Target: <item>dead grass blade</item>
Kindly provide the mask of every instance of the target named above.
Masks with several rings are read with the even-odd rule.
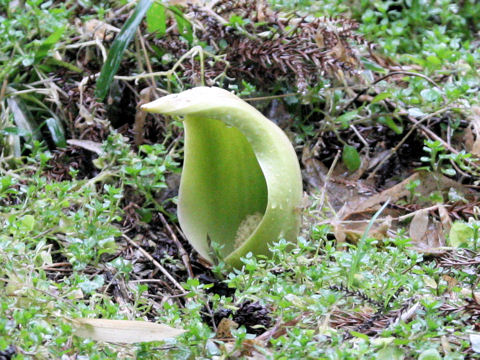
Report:
[[[102,153],[102,144],[98,142],[90,141],[92,140],[86,140],[70,139],[66,142],[70,145],[82,148],[83,149],[90,151],[97,154],[97,155],[101,155]]]
[[[162,324],[159,324],[143,321],[115,320],[99,319],[77,318],[72,320],[74,327],[74,334],[78,336],[95,340],[114,343],[132,343],[156,341],[162,341],[169,338],[173,338],[184,333],[185,330],[170,327]]]

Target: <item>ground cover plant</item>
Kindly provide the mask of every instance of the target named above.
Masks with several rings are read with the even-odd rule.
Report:
[[[480,357],[480,295],[478,279],[480,128],[479,79],[480,51],[479,4],[474,1],[415,1],[299,0],[187,2],[177,1],[0,1],[0,128],[2,153],[0,171],[0,358],[11,359],[243,359],[467,359]],[[284,131],[294,149],[302,170],[304,200],[293,210],[303,221],[297,241],[280,237],[270,244],[270,256],[248,251],[233,268],[224,261],[221,242],[205,239],[214,256],[207,260],[194,250],[181,230],[177,216],[178,191],[184,160],[184,124],[181,117],[145,113],[140,107],[158,98],[201,86],[224,88],[253,106]]]

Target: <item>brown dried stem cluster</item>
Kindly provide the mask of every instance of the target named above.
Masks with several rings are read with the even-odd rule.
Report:
[[[285,14],[273,11],[261,2],[220,0],[209,6],[189,5],[185,11],[192,22],[197,40],[215,49],[218,55],[224,56],[225,62],[207,63],[203,74],[208,83],[222,75],[244,79],[264,88],[280,80],[295,84],[299,91],[306,92],[307,88],[313,86],[324,76],[343,79],[347,75],[356,75],[361,68],[359,60],[360,45],[364,45],[371,55],[372,47],[359,35],[355,33],[358,25],[355,21],[344,18],[317,18],[301,16],[295,13]],[[176,56],[186,52],[190,46],[179,34],[175,26],[170,26],[166,35],[156,40],[156,45]],[[201,77],[197,75],[200,67],[197,62],[185,64],[186,69],[185,74],[195,81]],[[229,64],[228,70],[225,64]]]

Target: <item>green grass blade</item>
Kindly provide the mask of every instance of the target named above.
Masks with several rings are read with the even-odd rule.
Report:
[[[41,135],[39,130],[39,126],[28,110],[27,106],[20,99],[16,97],[11,97],[6,99],[13,116],[13,119],[18,130],[20,136],[22,136],[26,139],[30,138],[34,140],[41,140]]]
[[[40,61],[47,56],[49,51],[60,41],[65,31],[65,27],[59,27],[48,37],[43,41],[36,54],[35,55],[35,61],[38,62]]]
[[[348,285],[350,288],[353,284],[354,278],[358,272],[360,263],[365,254],[365,250],[366,240],[369,233],[373,225],[378,217],[384,210],[388,205],[391,199],[388,199],[382,206],[374,215],[371,219],[366,229],[358,243],[357,248],[355,252],[352,257],[352,264],[348,276]]]
[[[97,81],[97,86],[95,94],[100,100],[104,99],[108,92],[109,88],[114,76],[118,70],[125,50],[132,39],[139,25],[152,3],[152,0],[140,0],[133,13],[123,26],[119,34],[114,41],[109,53],[106,61],[102,68],[100,75]]]
[[[47,127],[56,146],[64,148],[65,146],[66,148],[66,142],[64,130],[62,124],[61,124],[59,119],[55,117],[51,117],[45,120],[45,122]]]

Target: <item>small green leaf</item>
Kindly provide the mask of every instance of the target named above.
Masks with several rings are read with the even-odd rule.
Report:
[[[125,50],[133,38],[136,31],[139,25],[152,3],[152,0],[140,0],[136,7],[134,12],[126,22],[118,35],[114,41],[108,55],[107,59],[103,66],[99,77],[97,81],[97,87],[94,94],[101,100],[103,100],[107,94],[114,76],[118,70]]]
[[[429,349],[424,351],[423,351],[418,358],[418,360],[441,360],[442,358],[437,349]]]
[[[50,57],[45,61],[45,65],[50,65],[59,67],[63,67],[67,69],[80,74],[83,73],[83,70],[73,64],[66,61],[60,60],[53,57]]]
[[[29,135],[30,133],[25,131],[24,129],[21,129],[17,127],[7,127],[3,129],[0,132],[3,135],[14,135],[24,137]]]
[[[360,166],[361,164],[361,160],[358,152],[354,147],[349,145],[345,145],[343,149],[343,152],[342,159],[344,163],[348,170],[352,172],[357,170]]]
[[[35,55],[35,60],[38,61],[42,59],[47,55],[49,50],[56,44],[59,42],[65,30],[65,28],[63,27],[59,27],[49,36],[43,41]]]
[[[376,355],[376,359],[381,360],[399,360],[404,359],[404,355],[403,351],[399,348],[395,346],[388,346],[378,351]]]
[[[366,69],[381,74],[387,74],[388,72],[388,70],[369,60],[365,58],[362,58],[362,63]]]
[[[440,96],[439,92],[435,89],[423,89],[420,93],[420,94],[425,101],[430,102],[435,101],[440,98]]]
[[[145,209],[141,208],[137,210],[137,212],[141,217],[141,221],[142,221],[146,223],[150,223],[153,217],[152,211],[149,209]]]
[[[97,275],[92,279],[85,279],[82,283],[81,281],[78,285],[84,292],[89,294],[92,293],[99,288],[104,285],[104,281],[103,277]]]
[[[466,223],[457,221],[458,222],[454,222],[450,230],[449,237],[449,246],[457,248],[468,242],[473,237],[474,233],[473,229]]]
[[[173,12],[177,25],[178,31],[181,35],[183,37],[190,43],[193,42],[193,29],[192,25],[189,20],[186,19],[179,7],[175,6],[170,6],[169,9]]]
[[[394,121],[392,117],[388,116],[380,116],[378,120],[381,123],[386,125],[387,126],[397,134],[399,134],[399,135],[403,133],[403,126],[399,125]]]
[[[166,10],[165,6],[155,1],[147,12],[146,16],[147,28],[148,32],[156,33],[157,37],[160,37],[164,35],[166,31],[166,23],[167,17]]]
[[[350,331],[350,334],[355,337],[365,340],[369,341],[369,339],[370,339],[368,335],[358,332],[354,331]]]
[[[409,109],[408,110],[408,114],[413,117],[418,118],[425,116],[425,114],[421,109],[417,108],[411,108]]]
[[[428,55],[426,59],[428,64],[433,65],[436,67],[440,67],[442,65],[442,61],[437,57],[432,55]]]
[[[23,230],[28,232],[33,230],[35,225],[35,220],[34,216],[30,215],[26,215],[21,218],[21,224],[22,230]]]
[[[342,124],[342,127],[345,129],[349,127],[350,123],[350,121],[356,118],[358,113],[357,109],[353,111],[347,112],[336,118],[336,122]]]
[[[371,104],[374,104],[379,102],[387,98],[392,96],[393,95],[389,92],[383,92],[385,93],[381,93],[375,96],[373,100],[372,99]]]
[[[456,175],[456,171],[452,168],[441,169],[442,173],[443,173],[448,176],[454,176]]]

